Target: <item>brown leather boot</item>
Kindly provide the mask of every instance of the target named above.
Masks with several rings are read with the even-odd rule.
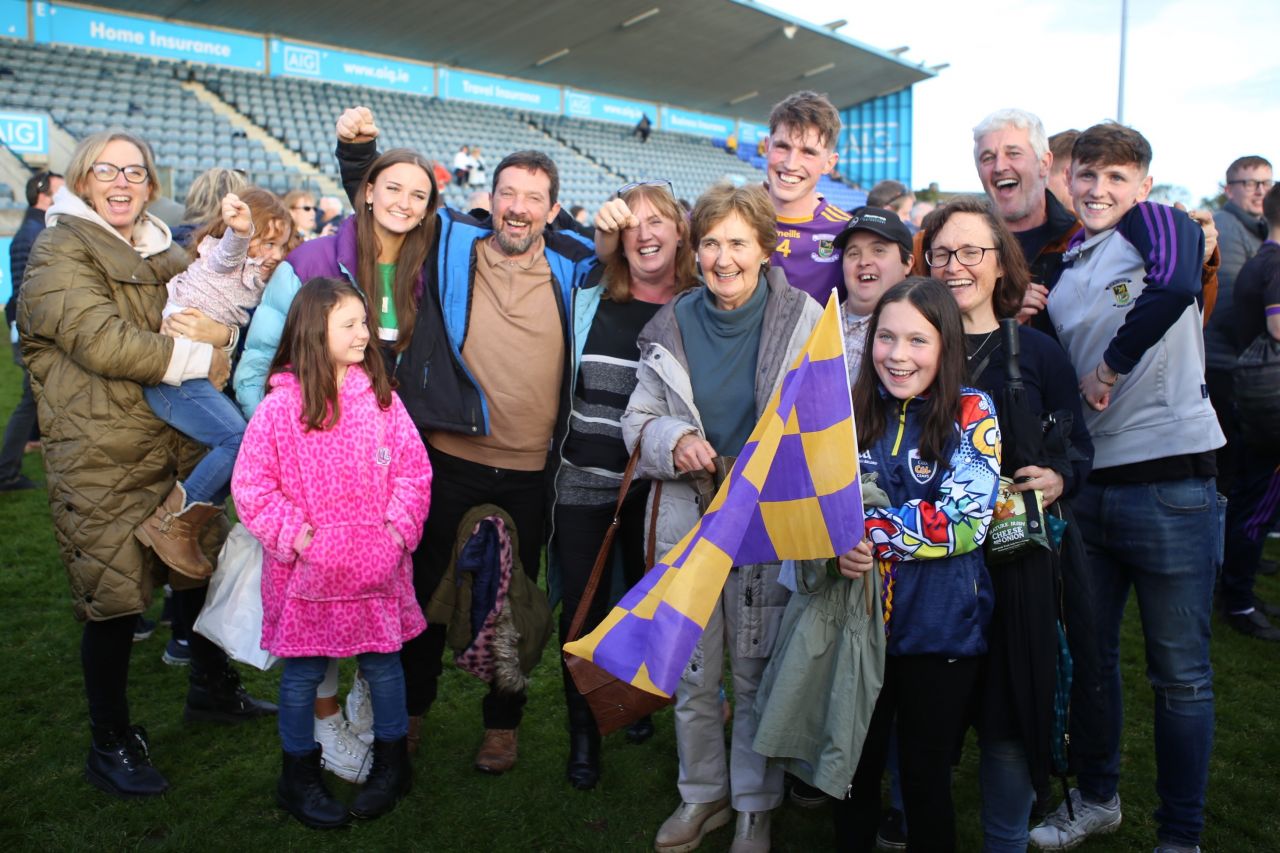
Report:
[[[150,517],[134,531],[135,537],[152,549],[161,560],[173,570],[192,578],[203,579],[211,575],[213,566],[201,550],[199,543],[201,533],[206,524],[219,512],[219,507],[203,502],[187,505],[185,488],[178,482]]]
[[[409,718],[409,727],[407,737],[408,751],[411,756],[418,753],[421,743],[422,738],[421,731],[423,720],[423,715],[411,715]]]
[[[515,765],[517,758],[517,729],[486,729],[482,745],[476,756],[474,765],[477,770],[495,775],[511,770]]]

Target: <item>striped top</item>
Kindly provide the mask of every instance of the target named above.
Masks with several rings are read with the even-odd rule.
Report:
[[[594,506],[614,503],[629,456],[622,438],[620,420],[635,387],[639,358],[638,337],[643,328],[662,306],[637,300],[622,303],[602,298],[596,311],[578,368],[562,462],[557,478],[558,504],[574,506]]]

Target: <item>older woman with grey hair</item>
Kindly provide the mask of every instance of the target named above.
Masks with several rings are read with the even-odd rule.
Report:
[[[622,422],[626,444],[642,448],[637,474],[662,482],[649,499],[658,501],[654,535],[661,554],[677,544],[699,520],[699,494],[710,495],[717,470],[723,472],[742,449],[774,391],[820,317],[822,308],[803,292],[790,287],[781,271],[768,265],[777,240],[774,210],[761,186],[716,186],[699,198],[691,217],[692,240],[705,286],[682,293],[661,309],[640,334],[641,361],[635,387]],[[656,851],[692,851],[705,833],[727,823],[735,809],[738,813],[733,851],[768,850],[770,812],[782,801],[782,770],[751,749],[756,730],[755,697],[790,592],[778,583],[779,563],[734,567],[676,692],[675,718],[682,803],[657,832]],[[719,688],[726,652],[730,660],[736,709],[730,754],[726,755]]]

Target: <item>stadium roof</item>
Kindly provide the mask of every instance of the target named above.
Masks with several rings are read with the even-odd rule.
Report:
[[[681,106],[701,111],[763,121],[774,102],[804,87],[824,92],[841,108],[898,90],[933,76],[929,70],[830,31],[745,0],[544,0],[534,3],[499,0],[466,4],[449,0],[299,0],[266,3],[260,0],[89,0],[96,5],[173,20],[289,37],[358,51],[407,58]]]

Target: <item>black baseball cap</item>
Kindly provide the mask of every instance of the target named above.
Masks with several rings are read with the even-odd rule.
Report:
[[[911,233],[894,212],[883,208],[864,206],[852,211],[850,220],[846,223],[844,229],[834,240],[834,246],[838,249],[843,250],[852,232],[859,230],[871,232],[889,241],[899,244],[909,258],[913,252],[913,238]]]

